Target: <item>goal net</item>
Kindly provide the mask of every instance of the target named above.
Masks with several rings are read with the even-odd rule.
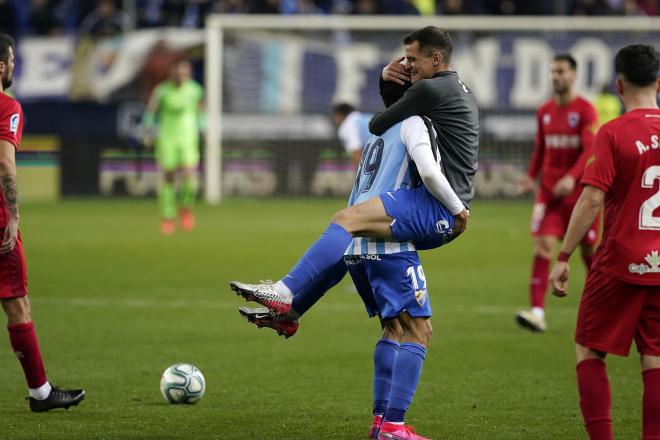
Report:
[[[451,32],[455,46],[452,65],[475,93],[480,107],[481,135],[479,172],[476,181],[476,197],[516,197],[516,181],[525,170],[532,150],[535,130],[534,110],[552,94],[549,72],[550,63],[555,53],[570,52],[578,62],[577,93],[593,100],[604,88],[611,87],[614,79],[613,58],[619,48],[632,43],[660,44],[660,20],[656,18],[506,17],[428,17],[264,16],[219,15],[208,18],[206,34],[206,82],[209,125],[206,136],[205,163],[206,199],[213,204],[226,196],[345,196],[350,192],[354,174],[349,155],[343,150],[329,115],[334,103],[350,103],[362,112],[378,112],[384,108],[378,90],[379,72],[390,60],[403,54],[402,39],[407,33],[427,25],[435,25]]]

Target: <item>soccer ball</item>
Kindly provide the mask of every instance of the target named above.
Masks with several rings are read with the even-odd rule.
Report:
[[[163,396],[169,403],[176,404],[194,404],[204,395],[205,389],[205,380],[203,375],[199,369],[193,365],[184,363],[179,363],[169,367],[163,372],[160,383],[160,389]]]

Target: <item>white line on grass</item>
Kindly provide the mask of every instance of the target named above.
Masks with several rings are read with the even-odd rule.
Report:
[[[233,310],[240,306],[248,304],[252,307],[259,307],[258,303],[246,303],[237,298],[237,301],[188,299],[120,298],[107,299],[83,297],[50,297],[30,298],[35,305],[60,306],[84,308],[118,308],[141,309],[174,309],[193,308],[212,309]],[[512,305],[492,305],[472,307],[460,305],[435,305],[436,313],[442,314],[446,313],[492,315],[512,315],[519,307]],[[322,303],[318,307],[323,310],[341,311],[362,310],[363,306],[358,300],[347,302],[335,303]],[[576,308],[572,306],[553,306],[550,311],[554,314],[576,314]]]

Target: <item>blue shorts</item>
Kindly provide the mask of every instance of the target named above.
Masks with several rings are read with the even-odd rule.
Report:
[[[452,230],[455,225],[455,217],[423,186],[410,189],[401,189],[385,193],[380,196],[387,214],[394,219],[391,227],[393,239],[397,241],[413,241],[418,250],[431,249],[439,247],[452,241],[455,237],[451,235]]]
[[[428,317],[432,315],[426,280],[417,252],[403,252],[392,254],[377,254],[353,256],[345,256],[344,259],[356,288],[364,303],[370,318],[377,315],[384,319],[392,319],[401,315],[404,311],[413,317]]]

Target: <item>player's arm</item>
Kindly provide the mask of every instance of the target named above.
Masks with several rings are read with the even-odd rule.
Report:
[[[143,115],[142,120],[143,131],[142,136],[143,143],[148,146],[152,144],[156,127],[156,119],[160,106],[160,87],[158,85],[152,92]]]
[[[401,132],[402,140],[415,164],[421,179],[427,189],[439,202],[443,204],[456,219],[456,225],[454,229],[454,234],[459,234],[465,231],[469,215],[467,210],[455,192],[442,172],[440,165],[433,154],[428,129],[420,117],[414,117],[403,121]]]
[[[437,90],[432,85],[429,80],[420,80],[408,89],[399,100],[384,111],[377,114],[370,120],[369,125],[370,132],[377,135],[382,135],[387,129],[411,116],[428,113],[437,103],[439,99]]]
[[[533,190],[535,181],[539,174],[542,167],[545,150],[545,137],[543,131],[542,116],[540,112],[537,112],[536,116],[537,128],[535,139],[534,148],[526,175],[522,176],[519,183],[519,192],[524,194]]]
[[[198,111],[198,127],[200,132],[204,133],[206,130],[208,121],[207,120],[207,116],[205,106],[205,102],[204,91],[200,84],[199,88],[199,92]]]
[[[580,179],[584,170],[587,159],[591,153],[595,135],[598,127],[596,110],[590,105],[583,114],[582,121],[581,138],[582,152],[575,163],[564,177],[557,182],[554,193],[556,197],[563,197],[568,195],[573,192],[575,185]]]
[[[0,254],[5,254],[13,250],[18,239],[19,214],[17,194],[16,171],[15,146],[10,142],[0,138],[0,187],[9,216],[0,248]]]
[[[605,192],[601,189],[587,185],[584,189],[573,210],[566,235],[565,235],[557,262],[550,276],[550,281],[553,289],[553,293],[557,296],[566,296],[568,283],[569,272],[568,259],[581,242],[589,229],[593,224],[601,208],[604,198]]]

